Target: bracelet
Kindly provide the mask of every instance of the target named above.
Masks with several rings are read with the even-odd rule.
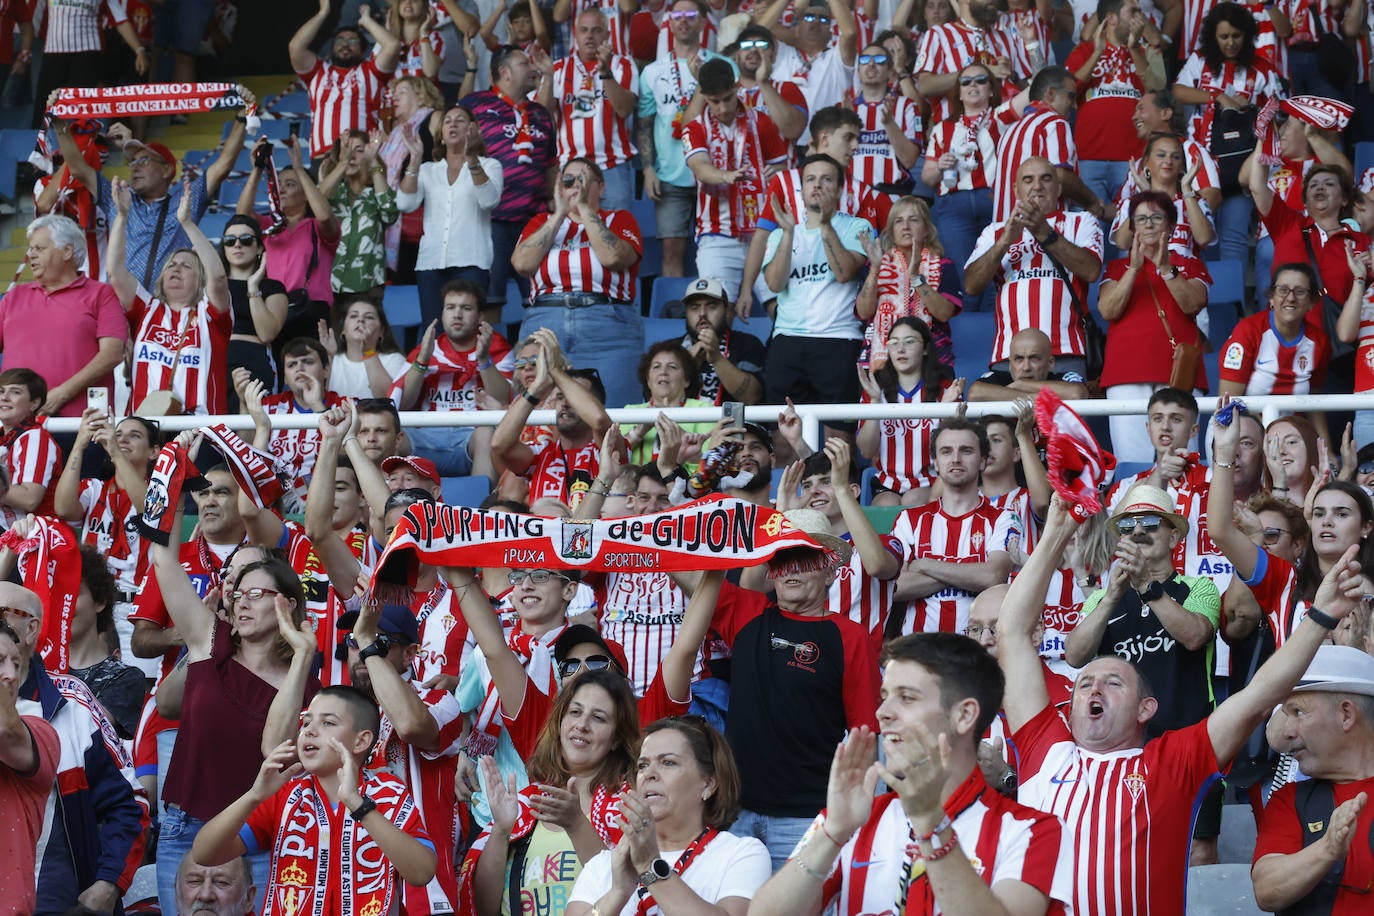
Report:
[[[914,854],[915,858],[927,863],[938,861],[958,847],[958,833],[951,828],[948,842],[938,847],[933,844],[933,837],[925,839],[931,842],[931,850],[929,854],[921,852],[918,846]]]
[[[413,177],[418,176],[419,173],[418,170],[406,170],[404,173],[405,176],[409,176]]]
[[[354,821],[361,821],[367,814],[371,813],[377,809],[376,801],[366,795],[362,795],[362,801],[357,808],[350,811],[350,815]]]
[[[355,435],[348,435],[342,440],[341,447],[346,448],[349,441],[358,441],[358,437]]]
[[[1233,459],[1230,463],[1214,460],[1212,463],[1212,467],[1217,468],[1222,468],[1230,470],[1234,470],[1238,467],[1238,463]]]
[[[599,71],[599,75],[601,79],[614,79],[615,77],[613,72],[603,71]]]
[[[427,372],[427,364],[416,361],[411,363],[410,369],[419,372],[423,374]]]
[[[258,292],[250,292],[248,296],[250,300],[255,299],[266,300],[260,291]]]
[[[588,492],[595,495],[609,496],[610,492],[609,486],[607,486],[602,490],[597,490],[596,485],[601,482],[598,480],[592,483],[588,488]]]
[[[1037,50],[1040,48],[1040,44],[1037,40],[1032,42],[1024,42],[1024,47],[1028,50]]]
[[[1282,492],[1286,493],[1291,489],[1287,487],[1272,487],[1271,485],[1270,490],[1272,492]]]
[[[812,868],[805,863],[800,852],[792,859],[807,876],[823,882],[827,879],[827,875],[817,871]]]
[[[532,393],[527,391],[523,394],[523,398],[533,407],[538,407],[540,403],[540,399]]]
[[[377,351],[374,349],[364,351],[363,356],[364,360],[377,356]]]
[[[1052,228],[1043,241],[1039,243],[1042,249],[1046,249],[1061,239],[1060,233]]]
[[[820,824],[820,829],[827,839],[831,842],[838,848],[843,849],[845,843],[840,842],[829,833],[824,820],[822,820]]]
[[[1325,629],[1329,631],[1333,630],[1337,627],[1338,623],[1336,619],[1314,607],[1309,607],[1306,617]]]
[[[384,174],[386,170],[383,166],[379,165],[373,165],[369,170],[371,174]]]
[[[476,368],[480,372],[486,371],[494,367],[494,360],[489,359],[478,363]]]

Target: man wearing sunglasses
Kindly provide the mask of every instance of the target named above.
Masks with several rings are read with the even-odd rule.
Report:
[[[775,60],[777,55],[777,42],[768,29],[752,23],[742,30],[731,49],[726,49],[734,61],[739,78],[738,92],[743,103],[768,115],[789,144],[796,144],[808,125],[809,106],[797,83],[776,78]]]
[[[859,143],[851,168],[852,175],[883,193],[900,196],[911,192],[913,181],[909,173],[916,163],[924,146],[923,124],[918,104],[892,88],[894,69],[892,58],[883,46],[877,43],[866,46],[858,56],[859,92],[846,95],[846,105],[853,108],[863,122]]]
[[[772,0],[761,13],[756,13],[756,24],[769,29],[780,42],[771,71],[780,79],[796,83],[801,89],[810,112],[817,112],[824,108],[841,103],[852,88],[859,36],[854,10],[842,0],[811,0],[794,8],[794,23],[790,28],[780,25],[780,19],[791,0]],[[813,138],[806,130],[798,140],[805,145]]]
[[[997,28],[1000,13],[996,0],[958,0],[959,19],[932,27],[921,35],[914,66],[919,93],[932,104],[931,123],[949,119],[958,90],[958,77],[963,68],[974,62],[987,62],[994,77],[1000,81],[1028,79],[1033,71],[1027,47],[1013,28]],[[1015,92],[1004,92],[1004,96],[1009,97]]]
[[[1203,720],[1215,706],[1211,685],[1213,655],[1212,640],[1220,620],[1220,595],[1211,578],[1179,575],[1173,564],[1172,551],[1189,532],[1189,522],[1177,512],[1168,493],[1148,484],[1138,484],[1122,499],[1110,519],[1119,540],[1106,586],[1086,598],[1079,623],[1066,639],[1065,659],[1071,666],[1080,667],[1098,655],[1114,654],[1136,665],[1155,688],[1161,709],[1147,727],[1150,737]]]

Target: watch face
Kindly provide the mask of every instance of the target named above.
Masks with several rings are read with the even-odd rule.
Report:
[[[671,866],[664,860],[660,858],[655,860],[652,864],[651,868],[658,878],[663,879],[668,877],[671,873]]]

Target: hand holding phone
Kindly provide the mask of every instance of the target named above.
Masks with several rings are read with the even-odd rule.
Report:
[[[110,416],[110,390],[106,387],[88,387],[87,392],[87,404],[88,408],[97,409],[103,412],[107,417]]]

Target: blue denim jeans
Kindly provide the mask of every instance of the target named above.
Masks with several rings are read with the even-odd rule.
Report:
[[[1085,160],[1079,162],[1078,172],[1083,182],[1100,200],[1109,205],[1114,203],[1123,184],[1129,176],[1129,165],[1127,161],[1104,160]],[[1120,252],[1112,242],[1110,236],[1110,223],[1104,220],[1102,226],[1105,247],[1103,263],[1106,264],[1120,256]]]
[[[182,859],[190,853],[195,837],[207,822],[189,815],[177,806],[168,805],[161,818],[157,854],[157,881],[159,900],[162,912],[172,914],[179,912],[176,901],[176,875]],[[256,912],[262,912],[270,876],[270,849],[248,856],[256,889]]]
[[[987,189],[956,191],[937,199],[932,215],[938,228],[940,241],[946,253],[954,262],[962,276],[979,235],[992,220],[993,206],[992,192]],[[978,297],[964,296],[964,308],[973,311],[991,311],[995,302],[995,284],[989,284],[983,295]]]
[[[408,428],[406,432],[415,454],[433,461],[440,475],[446,477],[464,476],[472,472],[472,459],[468,451],[468,444],[474,429],[469,426],[457,427],[430,427]]]
[[[629,210],[634,197],[634,188],[635,170],[632,162],[626,162],[608,169],[603,169],[604,189],[601,201],[602,208],[609,210]]]
[[[730,828],[730,832],[738,836],[755,838],[762,841],[768,850],[774,872],[780,870],[796,849],[813,821],[813,817],[790,817],[768,816],[744,809]]]
[[[1238,193],[1223,199],[1216,215],[1216,221],[1220,254],[1221,259],[1233,259],[1245,263],[1250,260],[1254,238],[1252,219],[1255,213],[1255,208],[1250,196]]]
[[[523,339],[539,328],[548,328],[554,332],[571,364],[578,369],[593,368],[597,370],[606,389],[606,408],[616,408],[644,400],[636,369],[645,346],[643,322],[637,307],[630,305],[597,305],[583,308],[538,307],[528,308],[518,336]]]
[[[507,290],[508,280],[514,280],[519,288],[521,301],[528,302],[530,292],[530,280],[516,273],[509,262],[528,220],[509,221],[505,220],[491,220],[493,258],[489,282],[488,305],[503,305],[508,299]]]

